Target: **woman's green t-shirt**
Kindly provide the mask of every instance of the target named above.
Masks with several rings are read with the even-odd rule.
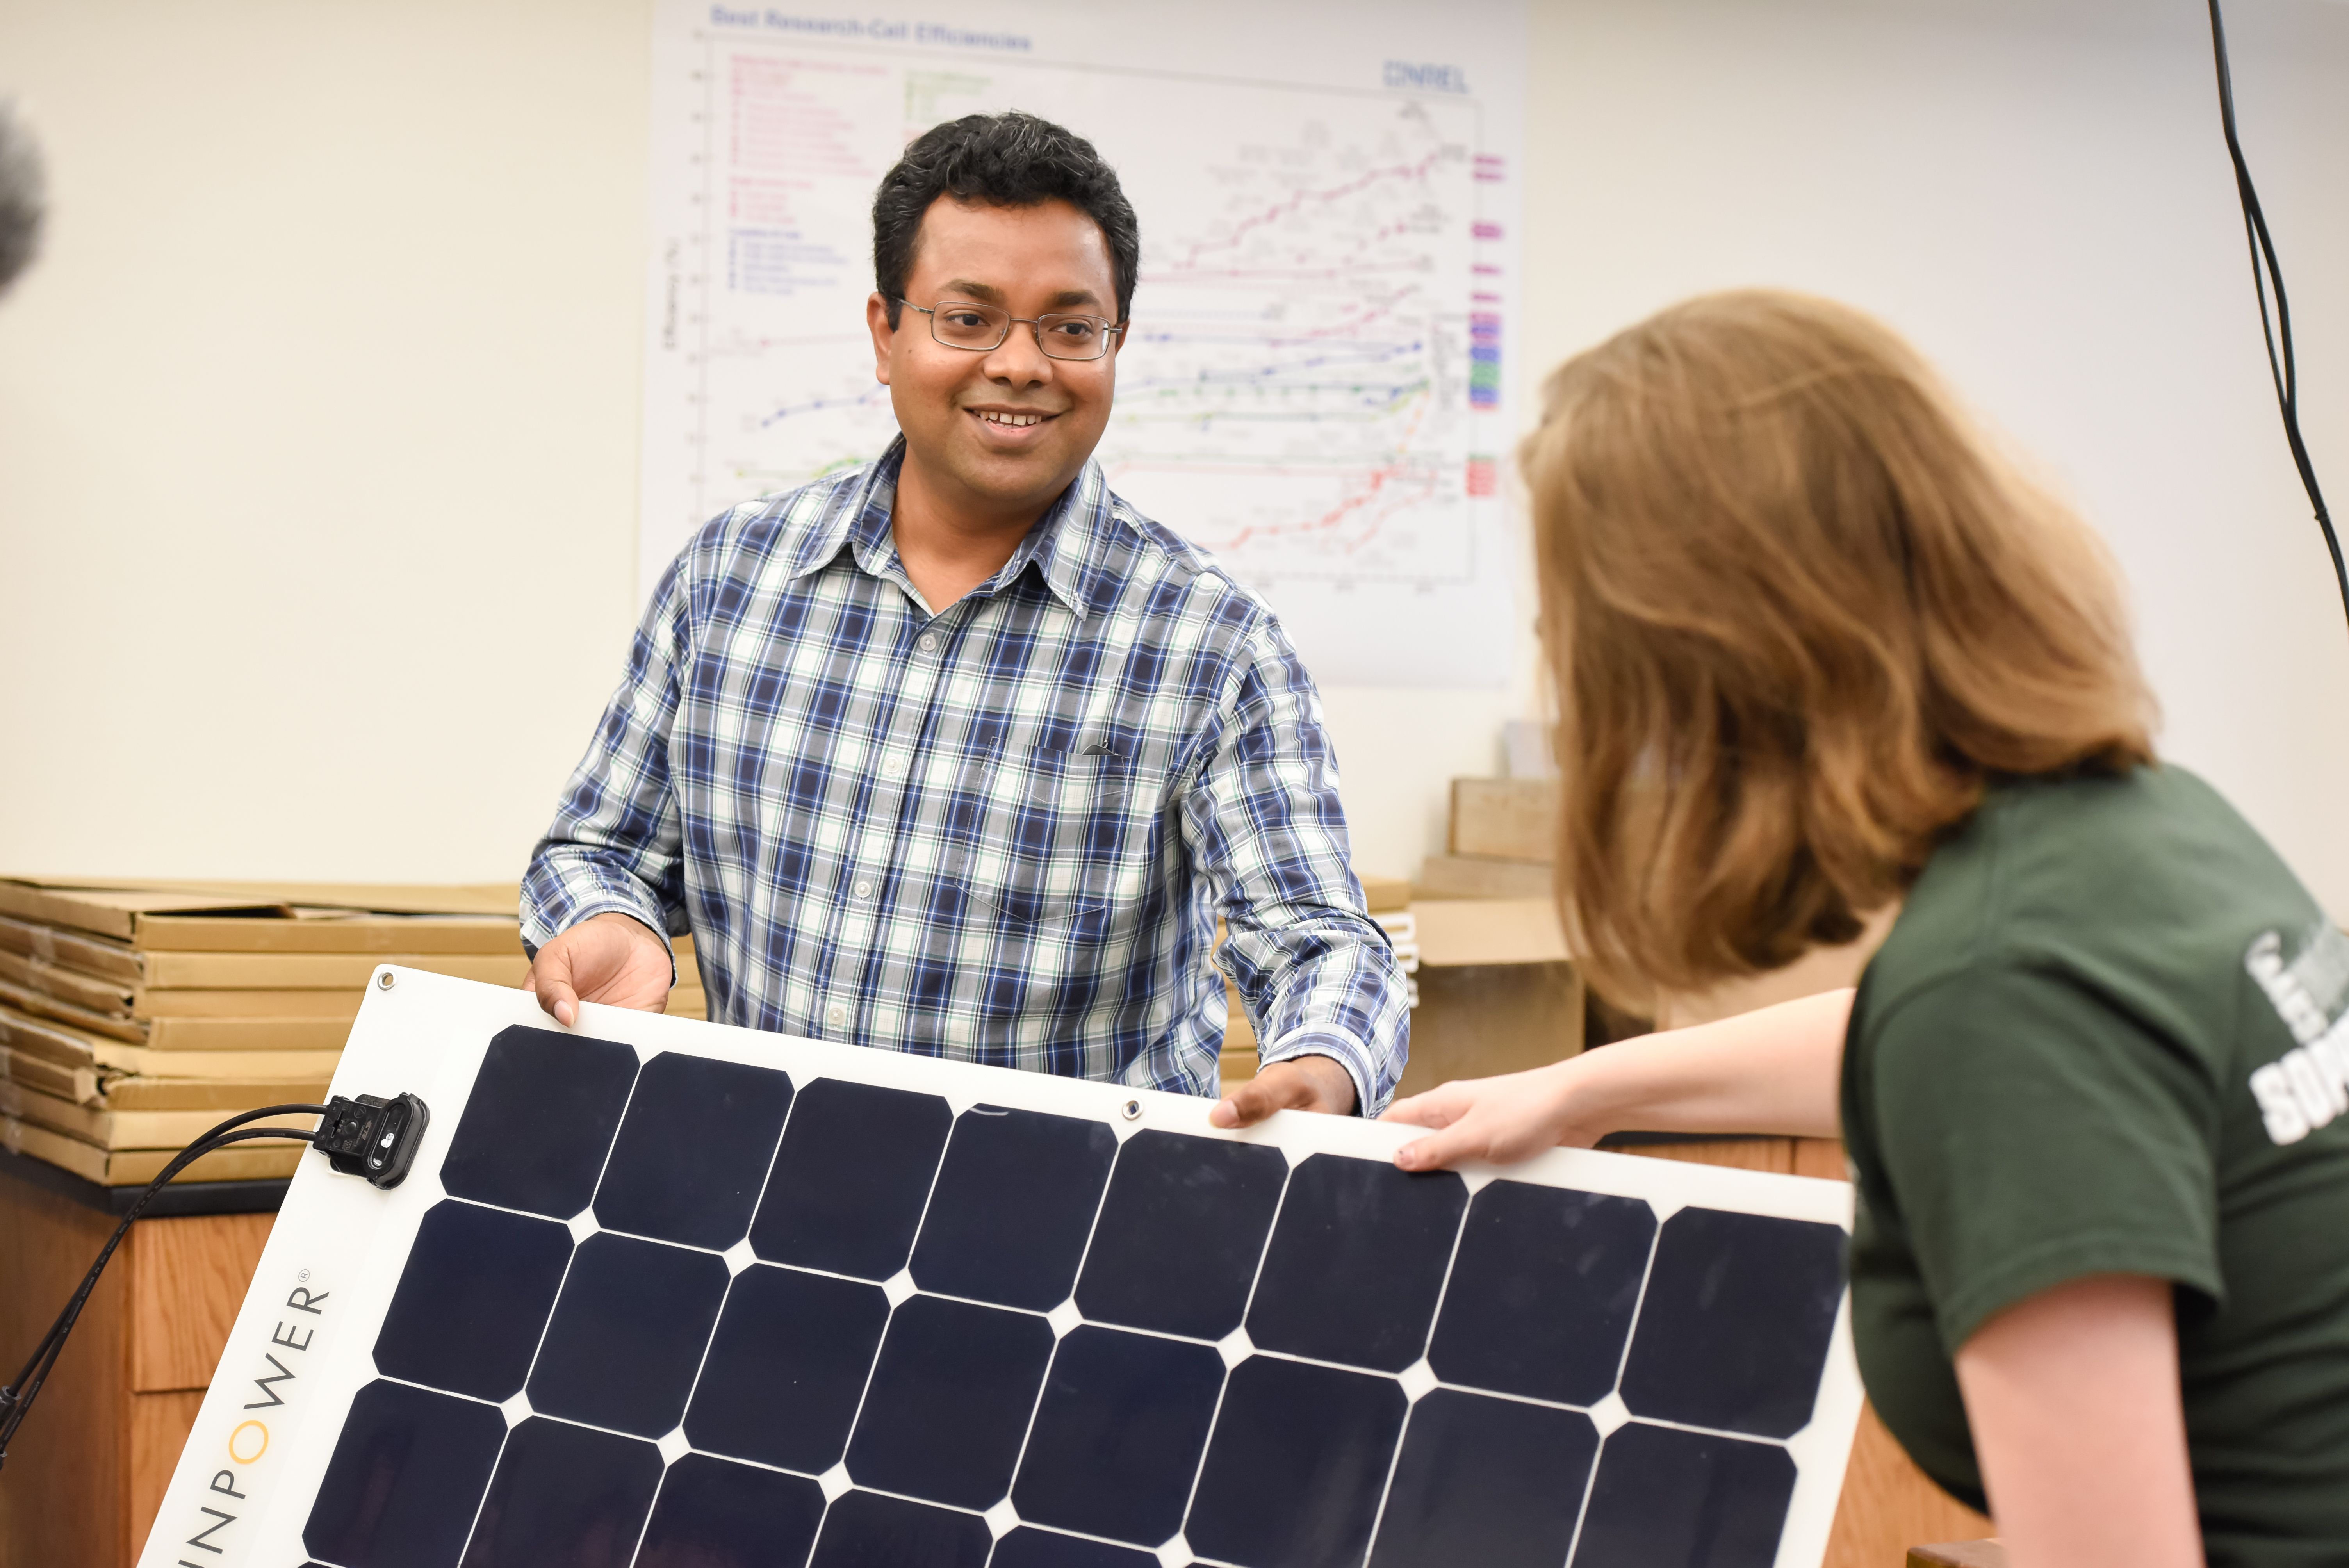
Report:
[[[1985,1501],[1951,1357],[1990,1315],[2047,1288],[2088,1275],[2142,1274],[2175,1282],[2184,1408],[2206,1550],[2213,1567],[2349,1563],[2349,944],[2271,850],[2208,784],[2167,765],[2114,778],[2027,781],[1993,789],[1980,811],[1936,851],[1859,986],[1843,1060],[1842,1114],[1860,1201],[1851,1256],[1855,1341],[1869,1397],[1892,1433],[1938,1483],[1978,1510]]]

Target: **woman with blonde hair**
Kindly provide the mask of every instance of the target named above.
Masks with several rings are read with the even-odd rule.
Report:
[[[1608,1047],[1533,1072],[1450,1084],[1395,1105],[1388,1117],[1434,1130],[1398,1152],[1405,1169],[1516,1159],[1625,1129],[1842,1136],[1860,1198],[1850,1256],[1855,1339],[1868,1394],[1889,1428],[1940,1485],[1994,1517],[2017,1568],[2349,1563],[2349,944],[2269,847],[2203,780],[2154,757],[2150,712],[2108,564],[2086,529],[1991,453],[1904,343],[1853,309],[1793,294],[1742,292],[1683,303],[1568,362],[1550,382],[1545,420],[1522,454],[1536,519],[1546,650],[1559,700],[1560,905],[1590,980],[1621,1000],[1775,969],[1816,944],[1878,941],[1857,987]]]

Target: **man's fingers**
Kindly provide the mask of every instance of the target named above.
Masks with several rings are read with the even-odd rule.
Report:
[[[543,1010],[567,1027],[576,1022],[577,1002],[567,950],[552,944],[542,949],[532,967],[530,989],[533,992]]]
[[[568,985],[552,982],[539,995],[540,1004],[544,1011],[566,1026],[574,1025],[577,1018],[577,1000]]]
[[[1211,1125],[1227,1130],[1248,1126],[1268,1115],[1275,1107],[1268,1102],[1268,1099],[1261,1086],[1251,1080],[1228,1092],[1209,1112]]]
[[[1236,1088],[1209,1111],[1210,1124],[1226,1129],[1250,1126],[1279,1109],[1298,1108],[1311,1103],[1312,1087],[1294,1074],[1274,1074],[1252,1079]]]

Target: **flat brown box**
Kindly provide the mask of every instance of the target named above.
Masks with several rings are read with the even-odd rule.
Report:
[[[0,1147],[57,1165],[88,1181],[109,1186],[143,1185],[152,1181],[179,1151],[175,1149],[110,1151],[21,1119],[0,1114]],[[184,1182],[288,1177],[295,1170],[304,1149],[296,1143],[279,1146],[255,1142],[234,1144],[202,1156],[174,1179]]]
[[[316,1103],[325,1099],[330,1075],[315,1078],[146,1078],[85,1066],[65,1064],[0,1046],[0,1077],[45,1094],[100,1109],[125,1110],[205,1110],[218,1116],[261,1105],[290,1102]]]
[[[1550,863],[1499,860],[1461,855],[1427,856],[1413,886],[1415,899],[1485,899],[1547,898],[1553,895],[1554,873]]]
[[[0,1043],[13,1051],[67,1067],[153,1078],[226,1079],[283,1078],[324,1080],[331,1076],[340,1057],[340,1039],[331,1048],[288,1050],[161,1051],[82,1030],[63,1023],[0,1005]]]
[[[356,998],[343,1017],[194,1017],[129,1018],[77,1006],[27,988],[0,980],[0,1004],[21,1013],[61,1024],[78,1032],[159,1051],[194,1051],[339,1050],[347,1038]],[[336,993],[306,993],[326,997],[331,1002]]]
[[[224,1113],[219,1109],[116,1109],[81,1104],[44,1092],[12,1078],[0,1080],[0,1113],[106,1150],[160,1150],[176,1152],[199,1138],[236,1109],[248,1109],[274,1102],[264,1100]],[[316,1117],[305,1114],[274,1118],[255,1125],[290,1126],[306,1132],[315,1124]]]
[[[364,978],[338,990],[264,988],[260,989],[163,988],[88,975],[72,968],[0,951],[0,982],[92,1014],[133,1020],[169,1017],[296,1017],[348,1019],[355,1016],[364,995]]]
[[[1452,784],[1449,852],[1454,855],[1545,863],[1554,860],[1560,812],[1557,779],[1454,779]]]
[[[469,886],[164,882],[22,877],[0,880],[0,917],[124,944],[131,950],[315,953],[464,953],[510,955],[518,950],[517,888],[511,884]]]
[[[142,950],[123,943],[0,916],[0,973],[25,973],[27,966],[61,976],[60,984],[119,987],[125,996],[141,988],[280,990],[359,989],[378,965],[388,963],[492,984],[520,985],[529,968],[517,934],[510,953],[240,952]]]

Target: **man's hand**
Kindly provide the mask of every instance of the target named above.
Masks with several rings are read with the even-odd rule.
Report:
[[[1306,1055],[1272,1064],[1217,1102],[1208,1115],[1212,1126],[1238,1129],[1260,1121],[1276,1110],[1292,1109],[1340,1115],[1350,1114],[1357,1105],[1353,1079],[1344,1067],[1328,1056]]]
[[[534,994],[543,1010],[566,1026],[577,1022],[577,1003],[582,1000],[654,1012],[664,1011],[673,977],[672,961],[661,939],[643,923],[625,913],[608,911],[564,930],[540,948],[523,988]]]

